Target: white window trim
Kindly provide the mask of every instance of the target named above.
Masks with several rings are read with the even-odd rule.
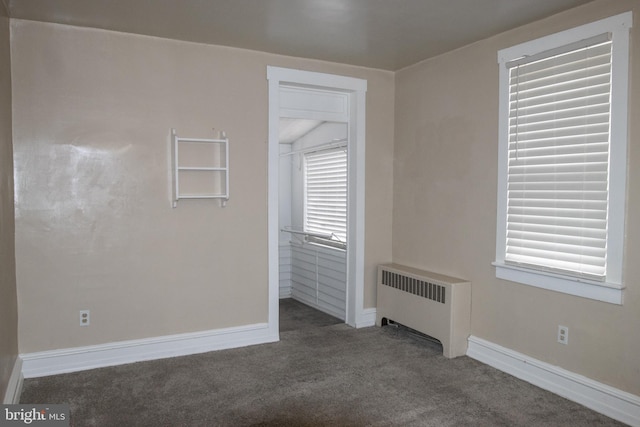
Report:
[[[626,205],[628,90],[629,52],[629,29],[632,25],[632,11],[621,14],[568,30],[517,45],[498,52],[498,61],[500,66],[499,109],[498,199],[497,207],[496,260],[493,264],[496,268],[496,277],[545,289],[616,304],[622,304],[624,284],[622,274],[623,266],[624,232]],[[508,102],[509,100],[507,63],[520,57],[532,55],[562,46],[607,32],[611,33],[613,38],[612,55],[612,87],[609,182],[609,208],[607,250],[607,277],[604,283],[505,264],[507,208]]]

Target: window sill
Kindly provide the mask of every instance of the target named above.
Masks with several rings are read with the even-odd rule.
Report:
[[[583,279],[575,278],[552,273],[539,271],[508,265],[501,262],[494,262],[493,264],[496,268],[496,277],[502,279],[567,294],[595,300],[620,305],[622,305],[623,299],[623,287],[613,284],[607,284],[594,282]]]

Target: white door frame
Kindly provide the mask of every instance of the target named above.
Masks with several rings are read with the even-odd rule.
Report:
[[[371,326],[364,315],[364,245],[365,201],[365,106],[367,81],[355,78],[307,71],[268,66],[267,75],[269,90],[268,177],[268,263],[269,267],[268,292],[269,297],[268,318],[268,326],[271,334],[279,337],[279,158],[279,121],[281,114],[281,87],[294,87],[302,92],[306,89],[313,92],[322,91],[342,94],[346,101],[345,120],[348,124],[348,207],[347,228],[348,232],[347,265],[346,323],[353,327]],[[306,115],[301,109],[301,119]]]

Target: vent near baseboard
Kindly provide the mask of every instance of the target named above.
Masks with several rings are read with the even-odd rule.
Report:
[[[386,270],[382,270],[381,284],[415,295],[444,304],[446,303],[446,289],[444,286],[415,278],[409,276]]]

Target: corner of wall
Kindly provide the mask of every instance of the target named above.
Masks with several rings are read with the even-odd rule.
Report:
[[[21,364],[18,354],[17,319],[17,296],[15,266],[15,239],[13,163],[12,119],[11,59],[10,52],[10,25],[6,3],[2,0],[0,11],[0,98],[0,147],[0,206],[2,210],[0,214],[0,363],[0,395],[5,403],[13,403],[19,397],[21,384]]]

